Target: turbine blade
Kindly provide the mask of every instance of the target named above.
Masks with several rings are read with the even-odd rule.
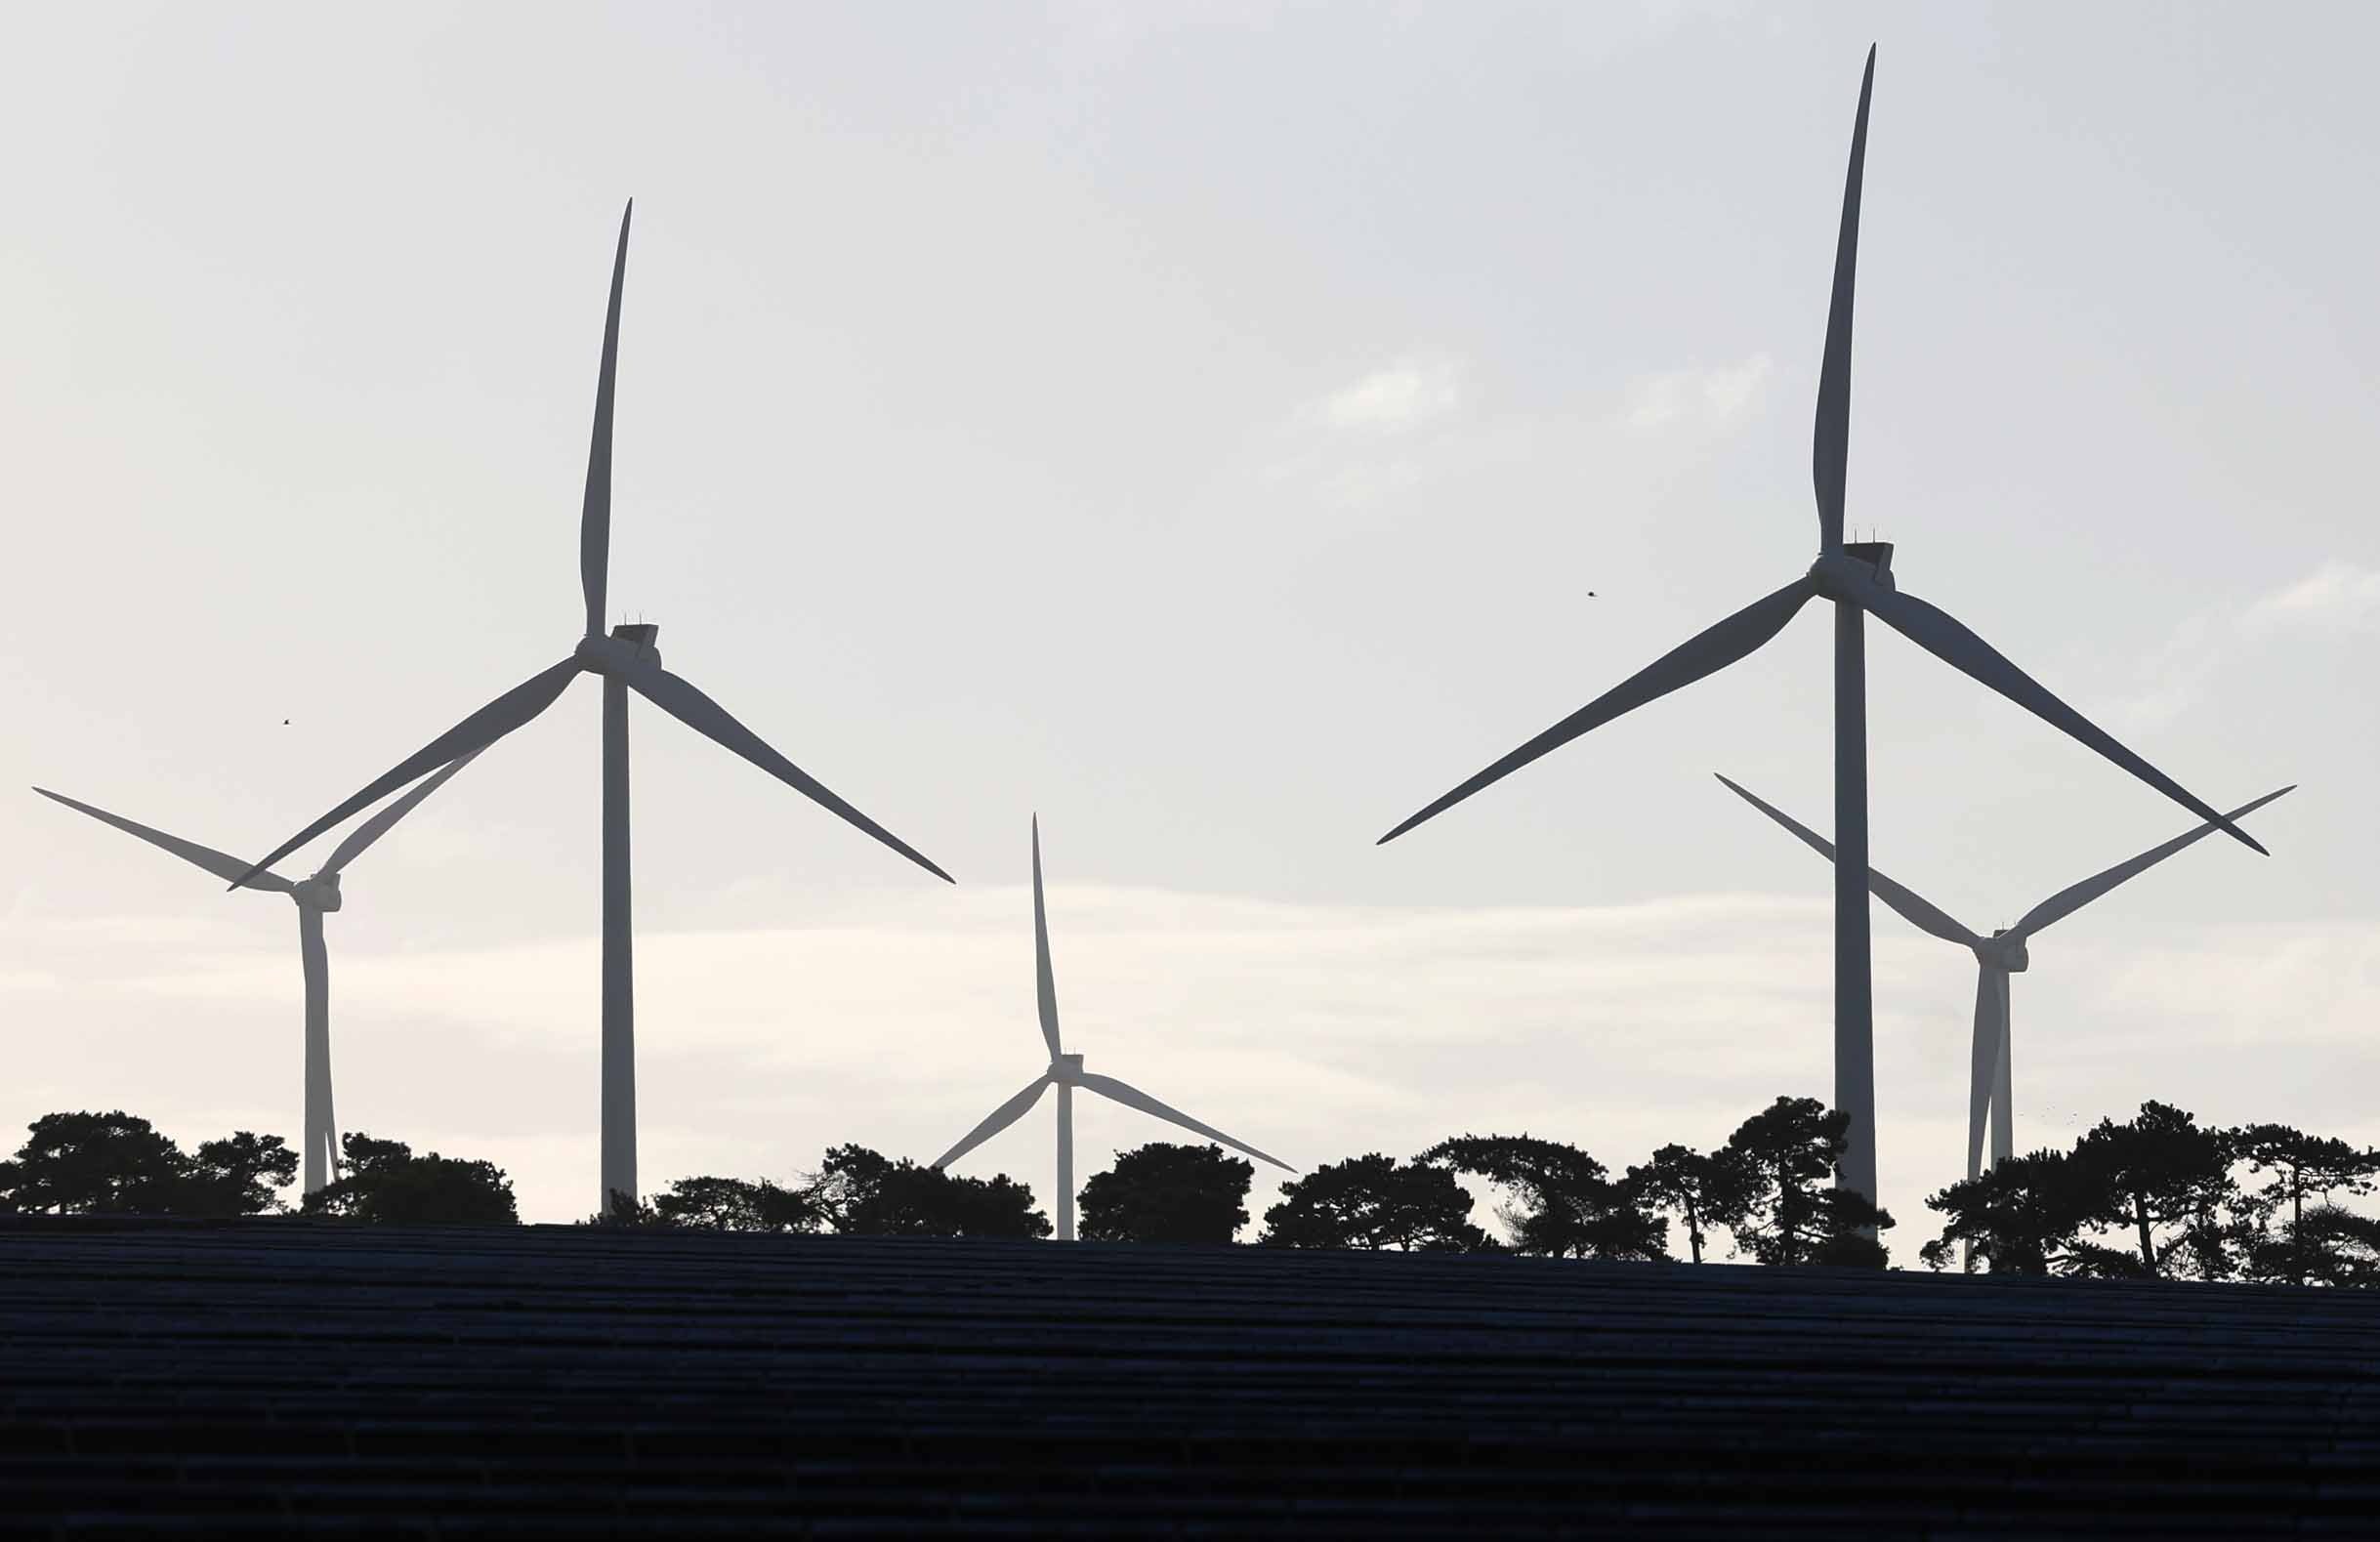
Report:
[[[1054,981],[1047,928],[1036,813],[1032,823],[1032,868],[1036,959],[1036,984],[1039,1021],[1053,1062],[1062,1054]]]
[[[2210,821],[2067,889],[2036,905],[2010,929],[2019,937],[2029,937],[2215,831],[2219,825]],[[2234,821],[2294,789],[2294,783],[2256,799],[2223,817]]]
[[[1911,924],[1945,940],[1964,945],[1973,945],[1981,938],[1940,909],[1871,867],[1869,871],[1869,891]],[[1771,817],[1831,862],[1836,855],[1833,845],[1721,773],[1714,773],[1723,784]]]
[[[1877,586],[1862,595],[1860,603],[1882,620],[1919,646],[2054,726],[2263,854],[2267,850],[2220,813],[2058,698],[1949,614],[1907,593]]]
[[[250,882],[254,875],[283,855],[428,771],[482,748],[532,720],[549,707],[582,667],[574,656],[556,663],[491,701],[293,836],[250,871],[232,880],[234,889]]]
[[[1813,467],[1815,492],[1821,523],[1822,550],[1834,551],[1843,544],[1851,377],[1851,356],[1858,241],[1864,156],[1876,49],[1871,44],[1863,75],[1847,173],[1814,433]]]
[[[217,876],[230,880],[251,871],[249,862],[143,825],[73,799],[37,786],[31,790],[158,847]],[[291,881],[275,874],[259,872],[252,887],[278,893],[286,893],[294,887]]]
[[[371,846],[407,813],[474,759],[480,751],[476,750],[459,757],[361,823],[336,847],[321,871],[335,875]]]
[[[1288,1171],[1296,1171],[1288,1164],[1190,1116],[1114,1078],[1085,1071],[1080,1076],[1080,1085],[1126,1105],[1168,1121],[1249,1155]]]
[[[690,683],[662,669],[647,666],[623,674],[625,683],[678,720],[762,769],[945,882],[953,882],[948,874],[783,757]]]
[[[582,586],[586,608],[586,636],[604,636],[610,509],[612,441],[617,345],[625,263],[633,206],[631,199],[623,212],[609,292],[582,515],[581,547]]]
[[[1005,1102],[959,1142],[930,1165],[938,1169],[944,1168],[1015,1122],[1029,1110],[1051,1079],[1045,1073]]]
[[[1804,577],[1727,617],[1486,768],[1396,826],[1376,843],[1383,845],[1540,757],[1609,721],[1707,676],[1747,655],[1776,635],[1816,591]]]
[[[1972,1180],[1980,1175],[1985,1122],[1996,1078],[1999,1050],[2000,1022],[1998,988],[2000,972],[1992,965],[1980,966],[1973,1021],[1968,1131],[1967,1177]]]

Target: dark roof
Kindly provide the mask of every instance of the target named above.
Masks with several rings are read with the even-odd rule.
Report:
[[[292,1222],[115,1224],[0,1221],[0,1535],[315,1529],[417,1535],[736,1532],[1377,1536],[1643,1526],[1666,1536],[2352,1533],[2380,1525],[2380,1293],[1399,1255],[521,1229],[352,1228]]]

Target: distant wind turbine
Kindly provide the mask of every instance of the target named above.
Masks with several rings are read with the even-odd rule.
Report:
[[[1981,1174],[1984,1118],[1989,1112],[1993,1165],[2012,1155],[2010,976],[2029,969],[2029,938],[2224,826],[2212,820],[2054,895],[2032,908],[2013,926],[1983,936],[1871,867],[1868,887],[1887,906],[1926,933],[1971,950],[1979,966],[1971,1058],[1967,1164],[1968,1179]],[[1726,776],[1717,779],[1830,861],[1837,859],[1833,845]],[[2294,783],[2259,798],[2224,815],[2226,825],[2294,790]]]
[[[947,883],[949,875],[786,759],[695,687],[661,667],[653,624],[623,624],[605,637],[615,365],[632,201],[621,220],[605,322],[581,526],[580,572],[584,602],[585,631],[570,656],[546,668],[467,718],[282,844],[264,862],[234,879],[234,888],[343,818],[450,759],[481,749],[539,716],[582,673],[603,677],[602,1082],[599,1213],[609,1214],[614,1194],[637,1194],[627,695],[632,689],[685,724],[755,765]]]
[[[1870,47],[1852,140],[1816,416],[1813,468],[1821,545],[1808,572],[1703,632],[1428,805],[1380,838],[1382,845],[1593,729],[1718,671],[1769,643],[1809,601],[1823,597],[1835,604],[1835,823],[1847,859],[1836,884],[1834,1106],[1850,1115],[1846,1148],[1837,1168],[1837,1182],[1877,1200],[1868,891],[1857,878],[1868,866],[1863,617],[1868,612],[1947,663],[2026,709],[2261,853],[2264,849],[2208,806],[2058,698],[1947,613],[1896,588],[1890,542],[1844,543],[1854,291],[1863,163],[1875,54]]]
[[[1116,1079],[1083,1070],[1083,1055],[1064,1053],[1062,1047],[1048,937],[1036,816],[1032,823],[1032,869],[1038,1015],[1051,1059],[1047,1071],[1000,1105],[931,1165],[942,1170],[1023,1116],[1037,1102],[1045,1088],[1056,1087],[1057,1234],[1060,1241],[1076,1239],[1072,1133],[1072,1091],[1079,1087],[1172,1123],[1289,1172],[1289,1165],[1176,1109]]]
[[[251,867],[247,862],[164,833],[41,787],[32,790],[180,856],[221,878],[237,879],[255,889],[288,895],[296,904],[299,920],[305,1009],[303,1135],[301,1145],[303,1192],[311,1193],[336,1179],[338,1156],[330,1060],[327,961],[322,915],[343,909],[340,876],[343,869],[471,760],[468,755],[458,758],[355,828],[312,876],[295,881]]]

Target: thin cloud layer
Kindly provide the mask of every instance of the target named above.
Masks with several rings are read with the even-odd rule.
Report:
[[[1447,418],[1462,409],[1466,396],[1460,370],[1450,359],[1415,356],[1374,372],[1326,396],[1311,410],[1312,415],[1335,430],[1374,434],[1398,433]]]
[[[2380,570],[2332,559],[2303,579],[2252,602],[2241,616],[2240,628],[2251,633],[2294,626],[2309,626],[2337,631],[2365,630],[2380,622]]]
[[[1711,431],[1729,428],[1758,407],[1775,367],[1767,353],[1758,353],[1734,364],[1676,370],[1639,380],[1629,387],[1621,421],[1632,432],[1642,434],[1680,429]]]

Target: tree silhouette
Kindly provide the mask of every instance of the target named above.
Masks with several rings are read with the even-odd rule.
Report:
[[[405,1143],[377,1139],[353,1131],[342,1139],[343,1177],[303,1198],[302,1215],[381,1224],[442,1225],[517,1225],[518,1209],[508,1176],[488,1161],[448,1158],[435,1152],[416,1157]]]
[[[2155,1277],[2192,1276],[2208,1279],[2226,1278],[2234,1268],[2229,1245],[2233,1229],[2224,1211],[2240,1197],[2232,1174],[2233,1143],[2227,1131],[2198,1126],[2192,1113],[2150,1100],[2134,1119],[2118,1124],[2106,1117],[2077,1143],[2072,1158],[2095,1192],[2094,1221],[2129,1231],[2137,1246],[2138,1271],[2117,1265],[2108,1249],[2086,1247],[2078,1252],[2105,1271],[2140,1272]]]
[[[1226,1154],[1220,1147],[1159,1142],[1119,1154],[1112,1169],[1093,1176],[1081,1191],[1079,1233],[1085,1240],[1229,1244],[1249,1219],[1244,1203],[1254,1175],[1251,1161]]]
[[[119,1110],[104,1112],[62,1112],[43,1115],[28,1126],[29,1136],[12,1163],[11,1201],[15,1208],[27,1213],[89,1214],[173,1214],[189,1200],[188,1162],[176,1143],[146,1120]]]
[[[1516,1252],[1547,1256],[1630,1260],[1666,1259],[1664,1221],[1647,1211],[1645,1195],[1636,1187],[1611,1181],[1602,1163],[1574,1146],[1526,1136],[1464,1136],[1439,1143],[1416,1161],[1446,1166],[1456,1172],[1484,1178],[1498,1188],[1504,1200],[1496,1213],[1510,1230]]]
[[[1846,1146],[1849,1114],[1829,1111],[1816,1099],[1780,1097],[1768,1108],[1746,1120],[1729,1139],[1723,1158],[1741,1176],[1740,1206],[1728,1223],[1739,1249],[1749,1250],[1760,1263],[1773,1265],[1822,1264],[1884,1268],[1887,1249],[1866,1230],[1892,1228],[1894,1220],[1854,1189],[1825,1187]]]
[[[202,1143],[186,1165],[177,1209],[182,1213],[218,1217],[231,1217],[257,1214],[275,1208],[275,1190],[286,1187],[297,1175],[300,1157],[280,1137],[240,1131],[228,1138]]]
[[[1730,1217],[1740,1217],[1748,1202],[1749,1175],[1725,1151],[1707,1155],[1674,1143],[1657,1148],[1646,1164],[1629,1168],[1622,1182],[1631,1187],[1653,1210],[1678,1212],[1686,1227],[1692,1262],[1701,1264],[1709,1226],[1730,1224]]]
[[[2328,1201],[2333,1194],[2369,1195],[2380,1181],[2380,1150],[2359,1149],[2337,1139],[2312,1137],[2283,1124],[2252,1124],[2232,1132],[2233,1155],[2256,1173],[2271,1173],[2271,1183],[2242,1197],[2243,1224],[2238,1229],[2248,1272],[2256,1278],[2304,1284],[2316,1279],[2336,1283],[2337,1270],[2323,1247],[2327,1239],[2352,1239],[2355,1229],[2338,1219],[2354,1215],[2335,1204],[2317,1207],[2322,1221],[2309,1229],[2305,1201],[2310,1194]],[[2276,1226],[2278,1213],[2286,1207],[2287,1222]]]
[[[819,1217],[805,1194],[764,1179],[754,1182],[701,1175],[674,1181],[666,1191],[652,1196],[648,1204],[654,1221],[663,1226],[718,1230],[752,1231],[814,1231],[818,1227]]]
[[[1468,1219],[1472,1200],[1447,1168],[1424,1163],[1401,1164],[1380,1153],[1370,1153],[1319,1168],[1283,1186],[1280,1200],[1268,1210],[1260,1245],[1304,1248],[1393,1249],[1410,1251],[1484,1251],[1496,1245]]]
[[[842,1234],[917,1235],[1027,1238],[1047,1237],[1053,1229],[1046,1215],[1033,1208],[1030,1189],[1003,1175],[986,1180],[957,1176],[902,1158],[897,1162],[861,1146],[848,1145],[828,1148],[820,1168],[798,1191],[814,1214]]]
[[[1942,1269],[1951,1260],[1956,1244],[1967,1243],[1991,1271],[2033,1274],[2108,1272],[2101,1250],[2083,1242],[2081,1234],[2106,1206],[2105,1193],[2090,1174],[2066,1151],[2045,1149],[2002,1160],[1977,1178],[1957,1183],[1927,1198],[1927,1205],[1947,1217],[1940,1238],[1921,1247],[1920,1258],[1930,1269]]]
[[[2358,1214],[2334,1203],[2325,1203],[2304,1212],[2284,1239],[2288,1263],[2298,1272],[2298,1283],[2370,1287],[2380,1284],[2380,1220]]]

